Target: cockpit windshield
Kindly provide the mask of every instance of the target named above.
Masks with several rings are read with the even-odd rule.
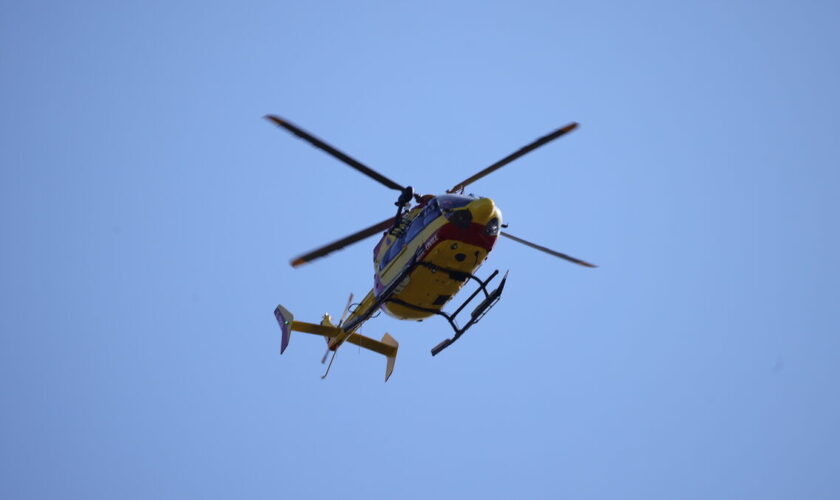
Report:
[[[461,195],[449,194],[445,194],[436,197],[436,200],[442,210],[446,211],[451,210],[465,206],[476,199],[474,198]]]

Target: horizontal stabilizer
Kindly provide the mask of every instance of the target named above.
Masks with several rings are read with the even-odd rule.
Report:
[[[282,334],[281,349],[281,355],[289,344],[291,331],[307,333],[322,336],[331,341],[329,350],[335,350],[344,342],[348,342],[377,353],[384,355],[387,359],[385,381],[389,379],[393,371],[399,344],[394,338],[387,333],[378,341],[355,332],[351,333],[346,331],[339,327],[296,321],[291,313],[279,304],[275,310],[275,316],[280,326]]]
[[[375,340],[358,334],[354,334],[348,337],[346,341],[372,351],[386,356],[387,360],[385,379],[387,381],[393,371],[399,344],[393,337],[386,333],[379,342]]]

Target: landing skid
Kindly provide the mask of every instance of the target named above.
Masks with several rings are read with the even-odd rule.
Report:
[[[478,288],[451,314],[438,310],[417,306],[396,298],[388,298],[386,301],[416,310],[434,314],[445,317],[456,334],[452,337],[444,340],[430,350],[433,357],[456,341],[472,326],[480,321],[499,300],[506,282],[507,271],[494,291],[488,291],[487,287],[492,280],[498,275],[499,271],[495,270],[486,280],[482,280],[472,274],[456,270],[448,269],[426,262],[422,262],[418,264],[430,269],[434,272],[446,272],[451,279],[462,282],[472,280],[478,284]],[[462,327],[457,326],[456,318],[463,309],[477,297],[480,292],[484,292],[484,298],[471,313],[469,321]]]

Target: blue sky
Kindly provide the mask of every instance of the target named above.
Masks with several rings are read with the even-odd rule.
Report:
[[[833,2],[379,2],[279,2],[3,2],[0,18],[0,220],[5,233],[0,251],[0,494],[4,498],[838,498],[839,434],[838,224],[838,8]],[[469,191],[496,199],[513,233],[601,265],[595,271],[574,266],[502,240],[482,270],[511,270],[501,303],[458,343],[433,359],[428,350],[450,334],[444,321],[400,322],[381,315],[362,329],[375,338],[388,331],[401,342],[396,371],[384,385],[382,357],[350,347],[341,350],[328,380],[320,381],[323,341],[299,333],[281,358],[273,307],[281,302],[301,319],[318,320],[325,311],[338,316],[350,291],[359,297],[372,286],[371,239],[300,270],[288,267],[289,258],[391,215],[395,194],[260,119],[267,112],[287,117],[397,181],[429,194],[442,190],[534,139],[573,120],[581,129],[474,184]]]

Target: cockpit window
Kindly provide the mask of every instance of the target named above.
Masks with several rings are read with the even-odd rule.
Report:
[[[394,243],[386,252],[380,264],[380,269],[382,269],[396,257],[407,243],[411,241],[426,227],[441,215],[441,207],[438,201],[442,197],[438,197],[429,202],[413,220],[409,223],[407,228],[399,235]],[[467,201],[459,205],[453,205],[456,207],[461,206],[473,200],[469,198],[458,196],[453,196],[453,198],[462,198]],[[461,202],[459,199],[454,201]],[[449,197],[449,195],[444,196]]]
[[[419,216],[422,217],[424,226],[430,223],[435,219],[440,216],[442,212],[437,200],[432,200],[423,210]]]
[[[380,263],[380,269],[384,269],[399,253],[405,245],[405,240],[401,237],[387,250]]]
[[[467,196],[450,194],[446,194],[436,197],[436,200],[442,210],[446,211],[451,210],[465,206],[475,199]]]

